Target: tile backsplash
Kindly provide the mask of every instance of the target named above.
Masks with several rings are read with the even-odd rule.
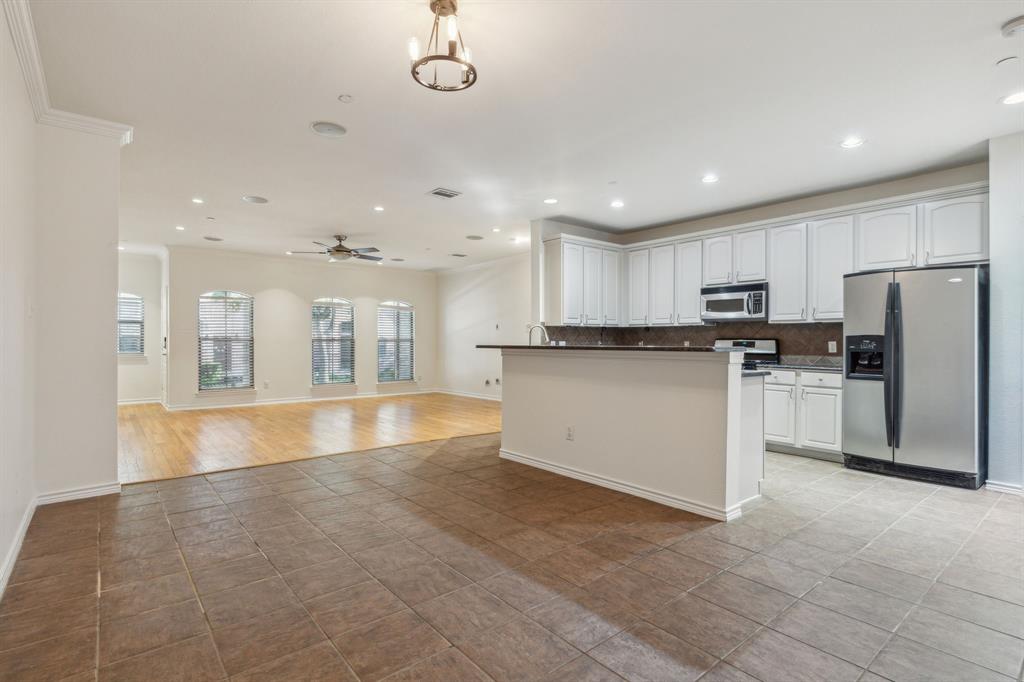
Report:
[[[842,339],[842,323],[784,324],[771,324],[764,322],[729,322],[712,325],[675,327],[609,327],[605,328],[564,326],[551,326],[547,328],[551,340],[582,345],[636,345],[642,341],[647,345],[683,345],[686,341],[695,346],[710,346],[717,338],[778,339],[780,355],[791,356],[841,357]],[[837,353],[828,353],[828,341],[836,341]]]

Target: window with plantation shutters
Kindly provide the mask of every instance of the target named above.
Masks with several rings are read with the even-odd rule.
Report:
[[[198,355],[199,366],[198,381],[200,391],[209,390],[243,388],[253,388],[253,298],[245,294],[228,291],[214,291],[200,295],[198,303],[199,348]]]
[[[122,354],[144,354],[144,302],[141,297],[128,293],[119,293],[117,300],[117,353]]]
[[[410,304],[396,301],[387,301],[378,306],[378,382],[409,381],[414,380],[414,332],[415,328],[414,311]]]
[[[314,300],[312,308],[312,381],[313,385],[347,383],[354,383],[354,323],[353,306],[349,300],[331,298],[322,298]]]

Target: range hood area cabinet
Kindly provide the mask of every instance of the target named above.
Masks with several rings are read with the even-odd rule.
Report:
[[[620,309],[622,287],[620,266],[622,255],[619,248],[611,245],[607,247],[559,238],[545,242],[545,322],[552,325],[595,326],[618,326],[621,320]]]
[[[703,286],[715,286],[762,281],[766,280],[766,232],[763,228],[739,233],[710,237],[703,240]]]
[[[774,323],[833,322],[843,320],[843,276],[858,271],[972,262],[988,259],[988,198],[985,192],[956,195],[947,190],[944,198],[868,210],[803,222],[785,221],[763,228],[719,232],[631,247],[564,235],[545,241],[545,314],[547,324],[594,326],[700,325],[700,287],[768,281],[768,321]]]

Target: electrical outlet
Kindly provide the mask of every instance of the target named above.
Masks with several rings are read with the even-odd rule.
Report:
[[[567,441],[574,441],[575,434],[574,431],[574,427],[569,426],[567,427],[566,438]]]
[[[837,342],[835,341],[828,341],[828,352],[831,353],[836,353],[837,351]]]
[[[690,345],[690,341],[686,340],[684,340],[683,345],[685,347],[689,347]]]

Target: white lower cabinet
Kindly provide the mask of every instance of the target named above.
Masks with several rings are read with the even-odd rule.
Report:
[[[841,452],[842,425],[842,390],[838,389],[801,386],[799,404],[797,411],[799,415],[798,446]]]
[[[786,371],[774,372],[772,377],[766,377],[764,405],[765,413],[765,441],[794,447],[842,453],[842,378],[840,374],[808,371]]]
[[[766,441],[794,445],[796,436],[796,415],[795,386],[775,385],[766,383],[764,389],[764,432]]]

